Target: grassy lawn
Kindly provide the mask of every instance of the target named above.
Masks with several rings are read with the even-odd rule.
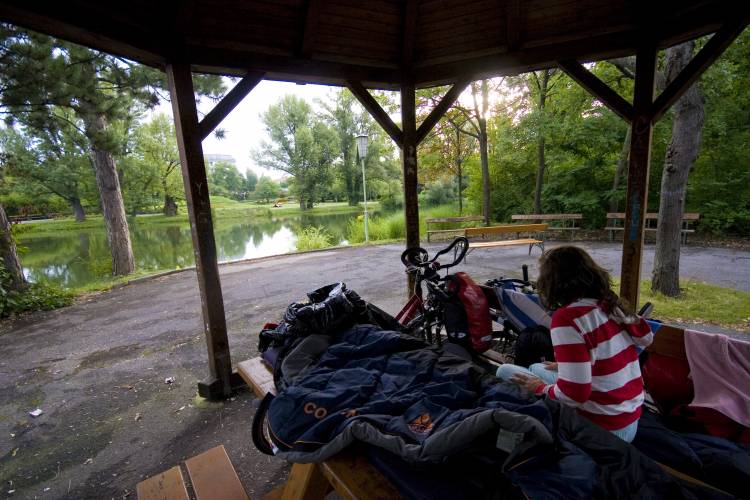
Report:
[[[651,291],[651,281],[643,281],[641,285],[641,304],[649,301],[654,304],[653,316],[666,322],[673,321],[684,323],[709,323],[735,330],[750,333],[750,293],[695,281],[683,281],[681,282],[682,294],[680,298],[671,298]]]

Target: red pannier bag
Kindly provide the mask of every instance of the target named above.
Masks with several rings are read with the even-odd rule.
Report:
[[[480,286],[475,283],[465,272],[459,272],[452,275],[448,283],[447,289],[456,295],[465,313],[465,332],[468,336],[471,348],[478,354],[491,348],[492,332],[492,321],[490,316],[489,305],[486,297]],[[447,323],[445,328],[449,328]]]

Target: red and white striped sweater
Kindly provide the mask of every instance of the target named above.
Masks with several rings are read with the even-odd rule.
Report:
[[[633,324],[620,324],[611,319],[594,299],[582,299],[555,311],[552,318],[551,334],[558,371],[558,381],[552,385],[540,385],[536,392],[577,408],[580,413],[605,429],[614,430],[623,428],[639,419],[644,396],[643,385],[636,346],[646,347],[652,342],[653,335],[647,322],[643,319]]]

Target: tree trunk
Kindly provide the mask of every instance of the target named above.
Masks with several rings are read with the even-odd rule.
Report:
[[[679,271],[682,218],[684,210],[685,195],[689,172],[699,153],[704,115],[704,102],[696,83],[695,83],[675,104],[674,111],[672,137],[666,153],[661,185],[656,247],[653,273],[652,290],[674,297],[679,295]],[[667,81],[672,81],[689,62],[693,54],[694,42],[690,41],[666,50],[666,73]]]
[[[77,197],[73,197],[68,199],[68,201],[74,214],[76,222],[82,222],[86,220],[86,215],[81,203],[80,199]]]
[[[343,166],[344,178],[349,206],[356,206],[358,202],[357,186],[355,181],[358,176],[354,174],[356,168],[353,164],[353,156],[349,147],[346,144],[343,149]]]
[[[479,140],[480,154],[483,188],[483,208],[484,224],[489,227],[490,224],[490,180],[488,160],[488,144],[486,126],[486,120],[480,117],[479,121],[480,135]]]
[[[96,115],[87,120],[86,127],[86,134],[92,144],[92,158],[107,234],[108,241],[112,256],[112,271],[114,275],[126,275],[134,272],[134,261],[127,220],[116,164],[112,153],[106,149],[101,147],[102,139],[106,134],[107,124],[104,115]]]
[[[2,265],[9,274],[10,283],[3,283],[9,290],[16,291],[23,289],[26,285],[26,281],[18,257],[16,247],[11,230],[11,225],[7,217],[3,206],[0,203],[0,258],[2,258]]]
[[[299,200],[300,210],[305,210],[306,208],[306,204],[304,199],[300,194]]]
[[[612,190],[613,195],[610,199],[609,207],[609,211],[616,214],[619,210],[619,201],[616,195],[616,190],[618,189],[628,164],[630,150],[631,134],[631,128],[628,127],[621,151],[617,162],[615,174],[613,179]]]
[[[459,216],[462,216],[462,207],[463,209],[462,200],[462,192],[463,188],[462,181],[462,162],[460,159],[456,159],[456,164],[458,176],[458,194],[459,212]]]
[[[534,204],[534,214],[542,214],[541,203],[541,199],[544,176],[546,171],[545,146],[544,119],[544,112],[550,75],[550,70],[543,70],[541,81],[537,80],[539,87],[539,99],[538,103],[539,123],[537,133],[537,148],[538,166],[536,180]]]
[[[538,167],[536,179],[534,205],[534,214],[541,214],[541,197],[544,177],[546,168],[545,155],[545,138],[540,131],[537,144],[538,154]]]
[[[169,216],[177,216],[178,209],[176,201],[173,197],[169,195],[165,195],[163,211],[164,215]]]

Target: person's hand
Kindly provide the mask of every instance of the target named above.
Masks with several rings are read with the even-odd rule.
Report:
[[[558,367],[558,363],[554,362],[544,361],[543,363],[544,367],[546,370],[557,371]]]
[[[531,375],[521,374],[515,374],[511,380],[523,388],[530,392],[535,393],[537,388],[546,384],[539,378],[535,376]]]

